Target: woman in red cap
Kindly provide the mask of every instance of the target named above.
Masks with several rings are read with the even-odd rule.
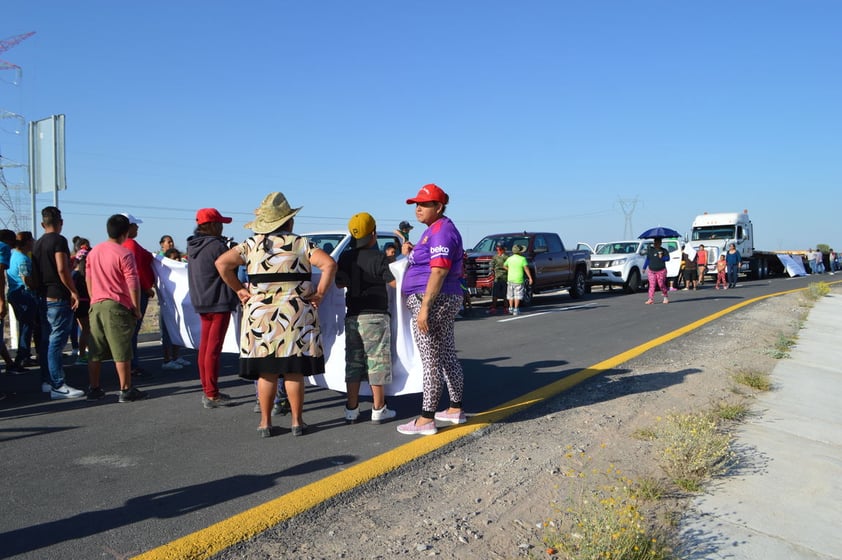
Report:
[[[422,411],[420,417],[397,427],[398,432],[405,434],[431,435],[437,433],[436,420],[453,424],[460,424],[466,421],[462,406],[464,374],[456,353],[454,333],[455,318],[464,301],[460,280],[462,272],[463,248],[461,234],[451,220],[444,215],[450,197],[436,184],[428,184],[421,188],[416,197],[407,200],[407,204],[416,204],[415,213],[418,221],[428,226],[415,246],[407,241],[403,244],[402,253],[407,256],[408,266],[402,284],[402,294],[411,313],[413,336],[419,351],[423,368],[423,390]],[[438,402],[446,384],[451,404],[445,411],[437,412]]]

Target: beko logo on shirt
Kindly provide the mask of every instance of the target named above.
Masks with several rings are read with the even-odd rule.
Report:
[[[430,253],[431,257],[445,257],[449,256],[449,248],[446,246],[436,246],[430,248]]]

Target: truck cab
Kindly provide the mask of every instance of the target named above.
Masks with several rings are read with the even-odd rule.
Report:
[[[742,212],[720,213],[705,213],[697,216],[693,222],[690,237],[690,245],[697,250],[699,245],[703,244],[708,255],[708,274],[715,274],[715,264],[721,254],[727,251],[730,244],[734,244],[742,259],[740,273],[758,279],[765,278],[771,273],[781,272],[781,266],[774,253],[759,251],[755,248],[754,241],[753,225],[749,217],[747,209]]]
[[[746,210],[741,213],[705,213],[696,217],[693,222],[691,231],[690,242],[692,247],[697,250],[699,245],[703,244],[708,255],[708,273],[715,274],[715,264],[721,254],[727,251],[730,243],[734,243],[742,258],[746,261],[744,267],[748,266],[748,260],[753,254],[753,227]]]

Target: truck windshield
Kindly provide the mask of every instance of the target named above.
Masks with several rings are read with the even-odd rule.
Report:
[[[611,243],[601,244],[597,247],[596,254],[602,255],[615,254],[632,254],[636,253],[639,245],[636,241],[632,243]]]
[[[514,245],[520,245],[525,248],[528,248],[529,244],[529,237],[521,235],[519,236],[495,236],[483,238],[473,249],[474,252],[495,252],[497,244],[502,244],[505,248],[507,252],[511,252]]]
[[[724,240],[733,239],[735,236],[735,226],[708,226],[704,227],[697,227],[692,230],[692,241],[718,240]]]
[[[340,243],[344,239],[345,235],[341,234],[316,234],[307,236],[310,243],[313,247],[319,248],[330,254]]]

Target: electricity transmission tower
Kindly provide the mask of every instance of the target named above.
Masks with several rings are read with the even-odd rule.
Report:
[[[624,239],[634,239],[633,231],[632,220],[633,213],[638,201],[637,196],[633,199],[618,199],[625,216],[625,222]]]
[[[0,223],[3,227],[17,231],[25,228],[21,226],[27,222],[25,211],[26,206],[21,199],[25,191],[25,182],[10,184],[6,178],[5,169],[11,169],[26,170],[26,164],[6,157],[3,150],[3,138],[0,136]],[[6,130],[5,123],[10,122],[15,134],[25,134],[27,129],[25,119],[17,114],[5,111],[0,108],[0,131]],[[34,34],[36,32],[29,32],[0,41],[0,55]],[[16,73],[11,82],[11,86],[17,86],[20,82],[22,75],[22,70],[20,66],[4,60],[0,60],[0,71],[10,70]],[[26,176],[26,172],[21,175]]]

